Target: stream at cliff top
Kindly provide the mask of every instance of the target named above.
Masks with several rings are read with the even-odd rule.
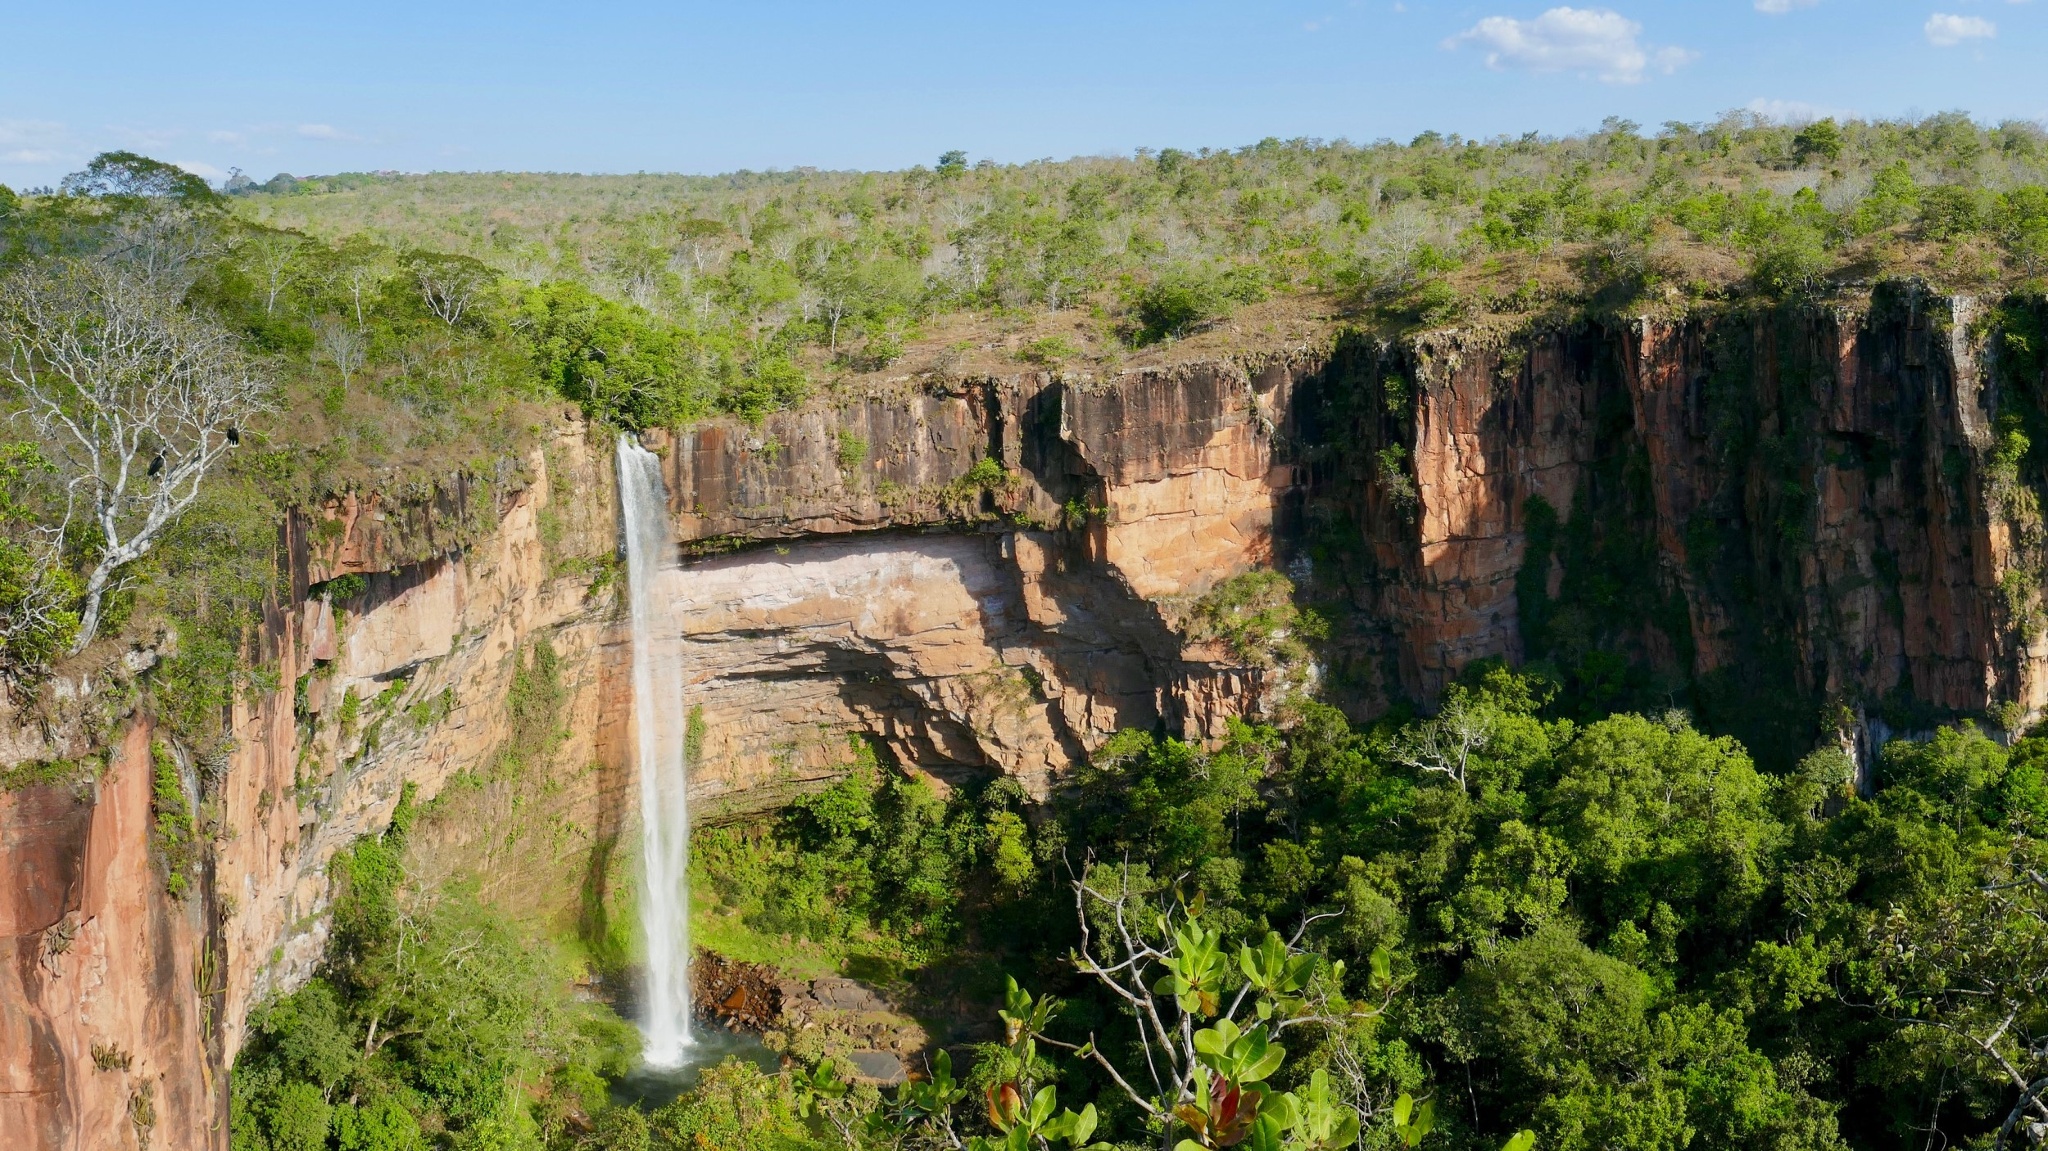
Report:
[[[686,728],[681,662],[681,628],[664,593],[678,562],[667,524],[667,501],[658,457],[622,434],[616,451],[632,637],[634,721],[642,821],[642,879],[639,906],[647,948],[640,1024],[644,1038],[643,1056],[650,1069],[677,1069],[722,1058],[725,1052],[693,1051],[690,998]]]

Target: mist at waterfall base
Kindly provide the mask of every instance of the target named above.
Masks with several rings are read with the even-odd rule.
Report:
[[[646,1064],[634,1069],[610,1084],[609,1097],[614,1104],[635,1105],[649,1111],[657,1110],[696,1086],[705,1072],[730,1059],[742,1059],[771,1074],[780,1069],[780,1056],[768,1049],[757,1036],[729,1031],[706,1024],[693,1031],[692,1042],[681,1065],[669,1067]]]
[[[640,1011],[644,1060],[652,1069],[678,1069],[701,1060],[693,1047],[689,975],[688,822],[686,787],[686,714],[683,698],[680,621],[674,619],[664,587],[677,562],[667,523],[667,502],[658,457],[624,434],[618,440],[617,461],[631,628],[635,733],[642,820],[642,870],[639,906],[647,950]]]

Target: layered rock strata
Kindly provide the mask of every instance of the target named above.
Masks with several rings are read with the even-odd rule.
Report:
[[[1778,679],[1757,690],[1800,699],[1831,715],[1891,708],[1930,717],[1999,711],[2008,723],[2039,714],[2048,696],[2039,613],[2043,562],[2037,492],[2043,478],[1995,463],[1998,416],[2038,411],[2039,379],[2019,378],[2020,363],[1998,370],[1984,302],[1931,295],[1911,284],[1883,287],[1864,310],[1788,310],[1564,328],[1508,341],[1438,333],[1404,347],[1340,350],[1324,380],[1327,392],[1357,396],[1327,433],[1357,446],[1317,472],[1311,499],[1350,518],[1369,542],[1347,590],[1394,652],[1398,690],[1427,702],[1473,658],[1526,658],[1524,607],[1559,600],[1590,558],[1554,552],[1540,571],[1528,571],[1529,511],[1536,498],[1566,521],[1588,516],[1590,535],[1626,535],[1673,611],[1592,624],[1632,633],[1625,652],[1703,690],[1729,671]],[[1376,453],[1399,445],[1413,479],[1375,467]]]
[[[2033,405],[2043,382],[1987,354],[1998,338],[1984,305],[1893,284],[1858,310],[1790,309],[1418,337],[1092,378],[1041,372],[967,381],[908,379],[747,424],[718,420],[658,438],[682,562],[663,589],[685,638],[698,810],[723,819],[774,806],[843,772],[858,734],[943,783],[999,770],[1041,794],[1112,733],[1127,726],[1213,741],[1232,717],[1268,712],[1279,676],[1185,630],[1191,607],[1224,580],[1256,568],[1279,568],[1335,628],[1320,650],[1329,696],[1365,717],[1404,697],[1428,704],[1473,659],[1580,661],[1600,651],[1657,675],[1706,711],[1727,702],[1731,670],[1782,703],[1794,752],[1846,714],[1935,716],[1996,711],[2010,723],[2044,705],[2039,488],[1999,421]],[[146,645],[53,684],[34,724],[7,723],[0,762],[97,758],[105,766],[73,783],[0,792],[0,931],[12,958],[0,987],[0,1126],[32,1147],[221,1147],[225,1081],[251,1005],[306,979],[324,946],[330,861],[356,838],[384,827],[406,785],[454,816],[431,822],[411,850],[425,878],[464,872],[539,918],[565,924],[630,861],[632,781],[623,776],[631,690],[613,580],[614,498],[609,450],[572,419],[550,430],[511,488],[472,487],[460,477],[416,500],[349,494],[283,527],[292,592],[268,608],[257,654],[285,688],[235,705],[233,755],[205,779],[171,749],[187,804],[215,814],[192,890],[173,898],[150,839],[155,736],[139,713],[104,740],[84,716],[156,660]],[[539,732],[507,701],[544,679],[551,725]],[[361,591],[334,598],[339,576],[363,576]]]

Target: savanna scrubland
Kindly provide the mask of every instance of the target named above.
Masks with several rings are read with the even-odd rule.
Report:
[[[407,845],[443,800],[414,801],[332,864],[332,930],[314,979],[257,1007],[231,1074],[233,1145],[269,1149],[1053,1146],[1621,1148],[2032,1146],[2048,1128],[2047,746],[2021,713],[1914,713],[1921,731],[1858,764],[1819,709],[1758,754],[1706,722],[1683,686],[1632,670],[1628,646],[1534,635],[1525,665],[1475,661],[1438,698],[1351,717],[1302,688],[1208,746],[1137,728],[1107,739],[1039,801],[1002,775],[944,787],[860,741],[842,778],[776,812],[699,830],[692,872],[713,941],[752,960],[854,971],[929,990],[933,1015],[996,1021],[888,1091],[848,1083],[844,1061],[795,1041],[780,1074],[733,1063],[658,1109],[611,1098],[637,1049],[630,1026],[579,987],[631,977],[630,923],[549,936],[453,877],[423,882]],[[0,474],[0,672],[28,710],[82,661],[169,634],[159,662],[95,705],[109,730],[138,706],[156,723],[154,857],[173,899],[201,879],[218,827],[208,808],[237,695],[288,690],[250,642],[280,581],[277,523],[340,490],[402,491],[459,471],[483,494],[525,483],[520,464],[565,405],[603,429],[658,431],[719,418],[757,425],[779,410],[896,381],[1020,369],[1085,373],[1311,341],[1563,327],[1593,319],[1847,307],[1902,279],[1982,300],[1999,399],[1984,467],[2014,533],[2039,532],[2042,280],[2048,261],[2048,136],[1946,114],[1912,122],[1625,124],[1576,137],[1354,144],[1268,140],[1245,148],[997,166],[950,152],[929,170],[597,177],[496,174],[289,176],[220,190],[145,157],[111,153],[55,190],[0,194],[0,386],[10,391]],[[1188,626],[1266,661],[1312,665],[1331,623],[1270,570],[1219,583]],[[509,781],[560,724],[549,656],[535,651],[516,685],[521,740],[498,763]],[[87,786],[105,763],[88,756],[10,766],[8,787]],[[1633,604],[1620,584],[1564,589],[1595,613]],[[1406,456],[1383,452],[1367,464],[1398,504]],[[481,538],[494,506],[482,495],[450,521]],[[1772,668],[1733,706],[1774,707]]]

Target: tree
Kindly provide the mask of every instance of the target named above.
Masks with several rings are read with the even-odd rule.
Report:
[[[315,343],[342,375],[344,390],[348,386],[355,371],[361,368],[366,359],[367,339],[360,330],[334,318],[322,317],[313,324]]]
[[[1794,136],[1793,145],[1795,155],[1800,164],[1816,157],[1831,163],[1839,159],[1843,149],[1843,138],[1839,127],[1832,117],[1811,122]]]
[[[1495,718],[1490,708],[1474,702],[1463,689],[1455,687],[1449,691],[1437,716],[1403,731],[1391,750],[1393,760],[1416,771],[1445,775],[1462,790],[1468,790],[1467,774],[1472,755],[1485,751],[1492,738]]]
[[[128,200],[168,200],[195,207],[219,207],[223,198],[209,186],[203,178],[176,166],[126,151],[100,153],[82,170],[64,177],[61,187],[66,194]]]
[[[201,178],[178,167],[127,151],[101,153],[84,170],[67,176],[61,186],[68,195],[97,198],[112,208],[106,255],[126,265],[134,275],[155,286],[180,293],[189,287],[199,260],[220,248],[220,215],[226,201]]]
[[[451,328],[459,323],[477,297],[495,278],[486,266],[469,257],[428,253],[414,253],[407,259],[407,265],[418,285],[420,293],[429,310]]]
[[[362,236],[352,236],[339,245],[330,255],[327,277],[332,287],[347,301],[359,329],[366,325],[365,299],[375,295],[386,274],[388,252]]]
[[[278,300],[290,278],[290,273],[303,242],[298,236],[282,232],[267,232],[260,235],[249,244],[253,264],[263,286],[265,316],[273,314]]]
[[[185,310],[169,292],[106,261],[66,260],[20,270],[0,285],[0,376],[18,392],[19,413],[50,446],[71,500],[81,502],[94,536],[84,540],[93,564],[85,580],[80,625],[70,650],[81,651],[95,637],[115,574],[145,555],[170,524],[196,501],[205,481],[253,418],[272,409],[273,384],[265,370],[242,352],[234,334],[218,323]]]
[[[2033,841],[2021,837],[1972,884],[1955,890],[1922,892],[1910,901],[1890,907],[1875,932],[1870,966],[1855,973],[1881,1009],[1908,1030],[1935,1040],[1929,1046],[2005,1087],[2013,1101],[1998,1132],[1997,1145],[2040,1145],[2048,1135],[2048,864]]]
[[[1999,213],[2001,230],[2012,252],[2029,274],[2039,274],[2048,264],[2048,189],[2034,184],[2012,190],[2003,197]]]

